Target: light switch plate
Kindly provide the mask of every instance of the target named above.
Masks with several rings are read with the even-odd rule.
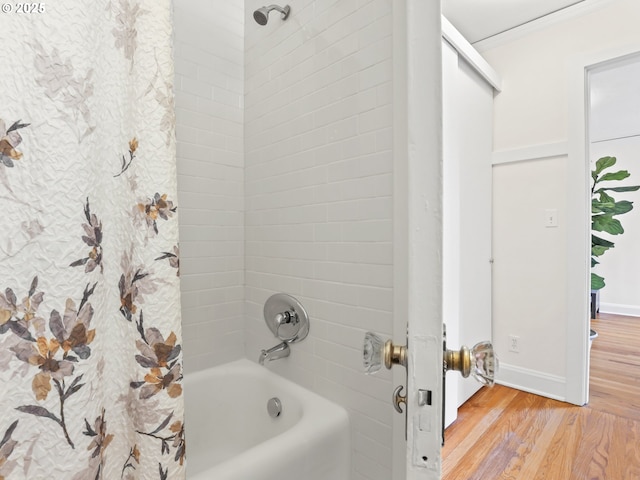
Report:
[[[558,225],[558,213],[557,209],[546,209],[545,212],[545,227],[550,228],[559,226]]]

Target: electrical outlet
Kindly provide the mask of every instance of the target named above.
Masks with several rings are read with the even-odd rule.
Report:
[[[509,335],[508,339],[509,341],[509,350],[510,352],[519,353],[520,351],[520,337],[515,335]]]

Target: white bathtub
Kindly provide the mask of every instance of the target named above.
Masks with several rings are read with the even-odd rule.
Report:
[[[248,360],[240,360],[207,370],[186,375],[184,383],[186,416],[187,476],[189,480],[348,480],[350,468],[350,436],[347,412],[341,407],[291,382]],[[267,401],[273,397],[280,398],[283,413],[277,418],[270,417],[267,411]]]

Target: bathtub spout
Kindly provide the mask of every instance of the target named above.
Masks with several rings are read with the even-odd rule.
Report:
[[[267,350],[262,350],[258,360],[260,365],[264,365],[265,360],[271,361],[289,356],[290,352],[290,348],[287,342],[283,342]]]

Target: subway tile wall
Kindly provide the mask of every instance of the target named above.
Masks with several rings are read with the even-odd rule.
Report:
[[[245,334],[246,356],[255,361],[260,350],[278,343],[265,324],[261,313],[265,300],[274,292],[286,292],[300,299],[312,319],[308,339],[293,345],[290,357],[267,364],[269,368],[348,408],[352,424],[352,480],[387,480],[391,478],[391,427],[393,411],[389,401],[392,384],[387,370],[373,377],[362,374],[362,340],[367,329],[389,336],[392,332],[393,261],[392,172],[392,4],[387,0],[290,0],[291,15],[284,23],[277,12],[272,12],[268,25],[260,26],[252,19],[252,12],[264,4],[263,0],[245,0],[245,28],[245,301]]]
[[[244,0],[174,0],[174,27],[175,87],[181,265],[182,313],[185,370],[189,372],[244,357],[244,154],[243,150],[244,32]]]

